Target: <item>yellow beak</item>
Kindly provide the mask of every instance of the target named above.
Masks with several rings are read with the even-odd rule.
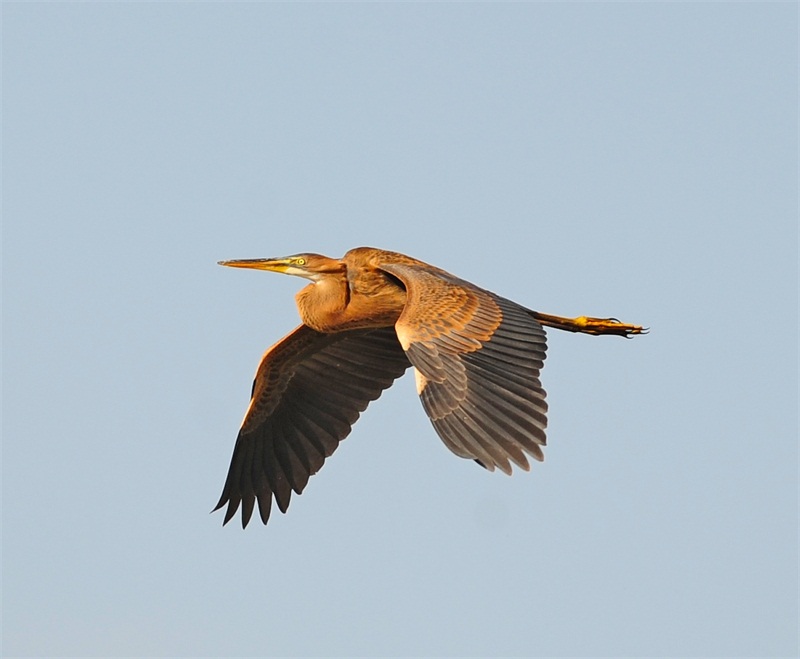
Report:
[[[233,260],[219,261],[218,264],[223,266],[241,268],[255,269],[276,272],[286,272],[289,266],[288,259],[241,259],[239,260]]]

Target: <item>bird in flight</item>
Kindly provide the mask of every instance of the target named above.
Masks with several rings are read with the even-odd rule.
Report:
[[[235,445],[225,485],[215,511],[227,505],[223,525],[232,519],[241,505],[241,526],[246,527],[257,504],[262,523],[267,524],[274,499],[281,512],[286,513],[292,493],[301,494],[308,482],[348,434],[362,411],[411,366],[423,407],[442,441],[456,456],[471,459],[487,469],[511,473],[511,463],[529,471],[528,456],[543,461],[547,406],[539,375],[545,358],[546,338],[543,326],[595,335],[633,336],[648,330],[610,318],[566,318],[533,311],[431,265],[399,253],[360,246],[347,252],[340,260],[310,253],[280,258],[220,261],[220,265],[284,273],[311,280],[295,297],[303,323],[267,350],[257,369],[249,403]]]

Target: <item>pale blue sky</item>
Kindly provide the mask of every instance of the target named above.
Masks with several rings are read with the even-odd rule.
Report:
[[[426,4],[3,3],[3,655],[10,656],[516,655],[521,656],[792,656],[797,645],[797,4],[765,3]],[[406,252],[542,312],[612,316],[651,326],[651,335],[630,341],[549,332],[549,357],[542,376],[551,410],[546,461],[509,478],[452,456],[434,434],[407,376],[368,409],[350,436],[285,514],[245,530],[209,513],[219,495],[261,351],[295,326],[297,278],[219,268],[215,261],[313,251],[337,256],[360,244]]]

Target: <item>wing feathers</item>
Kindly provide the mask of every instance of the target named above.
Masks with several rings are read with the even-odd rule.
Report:
[[[539,375],[545,359],[546,341],[544,330],[527,309],[425,264],[404,261],[380,266],[402,281],[407,290],[407,304],[396,325],[398,336],[411,362],[419,372],[419,393],[424,408],[445,445],[457,455],[474,459],[490,470],[498,468],[510,474],[512,462],[522,469],[530,469],[526,453],[538,461],[544,459],[541,447],[546,442],[547,406]]]
[[[281,512],[287,512],[292,493],[301,494],[312,475],[318,471],[350,431],[352,425],[371,402],[410,366],[392,327],[350,331],[337,334],[322,334],[305,326],[301,326],[265,353],[252,388],[253,398],[239,434],[223,492],[215,510],[227,504],[224,523],[230,521],[241,505],[243,527],[249,522],[257,502],[262,523],[268,523],[273,498]]]
[[[493,471],[495,467],[495,461],[486,449],[481,440],[482,432],[466,414],[452,414],[434,423],[434,427],[441,436],[446,435],[450,441],[459,446],[461,450],[459,455],[480,461],[488,470]]]

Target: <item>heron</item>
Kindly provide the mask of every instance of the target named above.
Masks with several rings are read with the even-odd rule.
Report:
[[[542,462],[548,408],[540,378],[546,351],[545,326],[578,333],[629,337],[645,333],[648,329],[609,318],[555,316],[534,311],[415,258],[375,248],[358,247],[338,259],[310,253],[274,258],[219,261],[219,265],[283,273],[311,280],[295,297],[302,323],[265,352],[257,368],[246,413],[240,427],[223,491],[214,512],[227,505],[223,525],[228,523],[241,507],[242,528],[249,524],[257,502],[260,520],[267,525],[273,502],[285,514],[293,492],[298,495],[347,436],[363,410],[411,366],[414,373],[417,393],[434,429],[449,450],[491,471],[512,472],[512,464],[528,472],[529,457]]]

